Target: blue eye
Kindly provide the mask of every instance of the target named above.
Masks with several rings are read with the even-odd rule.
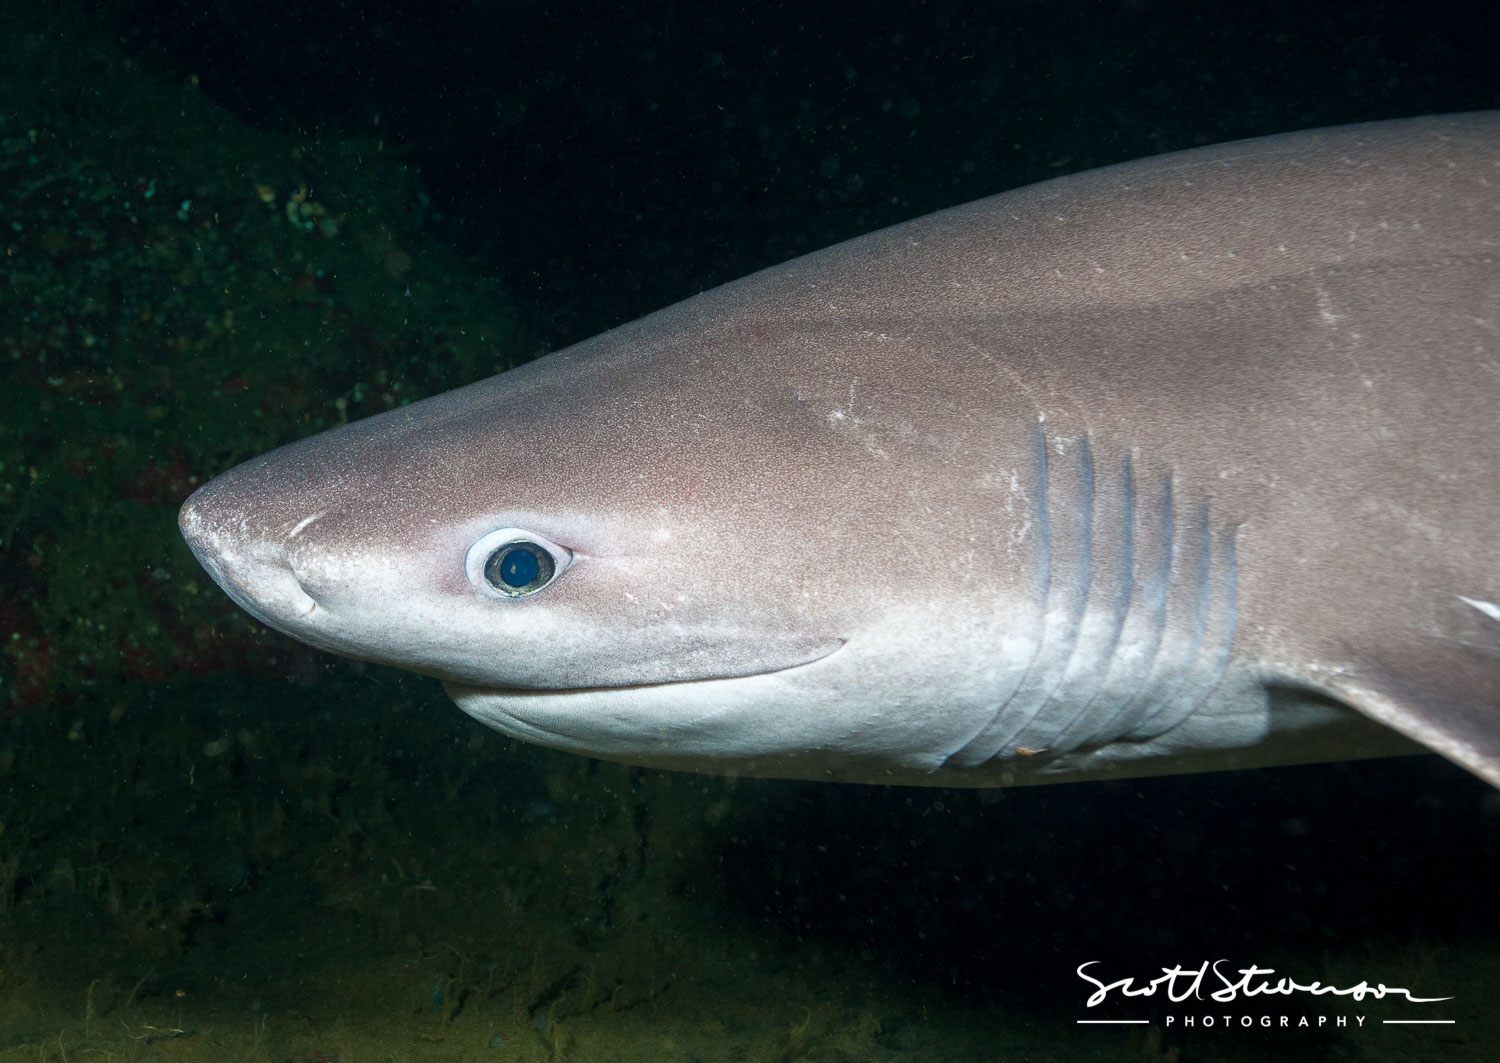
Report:
[[[506,528],[487,533],[472,544],[467,553],[465,565],[471,585],[492,597],[519,598],[533,595],[550,585],[573,560],[570,552],[540,536],[522,529]]]
[[[549,554],[534,543],[522,540],[506,544],[492,553],[485,564],[484,573],[486,581],[493,587],[503,593],[517,596],[532,593],[551,581],[555,567]]]

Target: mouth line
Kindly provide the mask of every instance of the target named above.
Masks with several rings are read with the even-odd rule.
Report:
[[[533,687],[514,687],[453,681],[445,681],[445,686],[451,693],[459,691],[521,699],[607,693],[624,693],[700,684],[719,683],[753,679],[786,673],[811,666],[827,660],[847,646],[848,638],[838,638],[836,646],[825,653],[811,659],[759,672],[663,680],[658,682],[549,688]]]

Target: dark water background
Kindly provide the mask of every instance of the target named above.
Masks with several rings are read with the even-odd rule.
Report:
[[[257,628],[207,582],[175,534],[175,508],[195,483],[278,443],[488,374],[765,265],[924,212],[1062,173],[1205,143],[1343,122],[1500,106],[1500,16],[1492,5],[1079,3],[676,6],[516,3],[68,3],[44,9],[0,1],[0,742],[0,1060],[81,1058],[679,1060],[1500,1059],[1500,801],[1487,786],[1434,758],[984,794],[728,781],[638,771],[516,746],[466,720],[431,682],[321,656]],[[1077,964],[1097,958],[1119,977],[1222,957],[1346,985],[1364,978],[1454,997],[1451,1027],[1182,1030],[1159,995],[1115,1007],[1154,1026],[1086,1030]],[[1236,1005],[1233,1015],[1398,1015],[1397,1009],[1299,1000]]]

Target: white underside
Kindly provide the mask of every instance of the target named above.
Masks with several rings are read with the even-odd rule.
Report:
[[[1419,752],[1420,747],[1334,703],[1311,694],[1268,690],[1250,662],[1236,662],[1213,695],[1178,725],[1148,739],[1119,739],[1053,754],[1043,746],[967,768],[944,765],[995,709],[986,684],[995,674],[953,667],[935,647],[920,682],[895,670],[911,664],[910,648],[896,657],[875,637],[810,664],[765,675],[623,688],[568,691],[507,691],[448,685],[449,696],[472,717],[519,740],[616,761],[702,772],[863,782],[989,786],[1250,767]]]

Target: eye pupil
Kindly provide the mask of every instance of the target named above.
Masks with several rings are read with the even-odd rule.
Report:
[[[534,555],[524,549],[514,548],[509,550],[503,555],[500,567],[502,580],[509,586],[517,588],[523,587],[535,580],[540,566]]]
[[[491,553],[484,566],[484,577],[491,587],[509,596],[524,596],[539,590],[550,582],[555,572],[555,565],[550,553],[536,543],[520,540],[505,543]]]

